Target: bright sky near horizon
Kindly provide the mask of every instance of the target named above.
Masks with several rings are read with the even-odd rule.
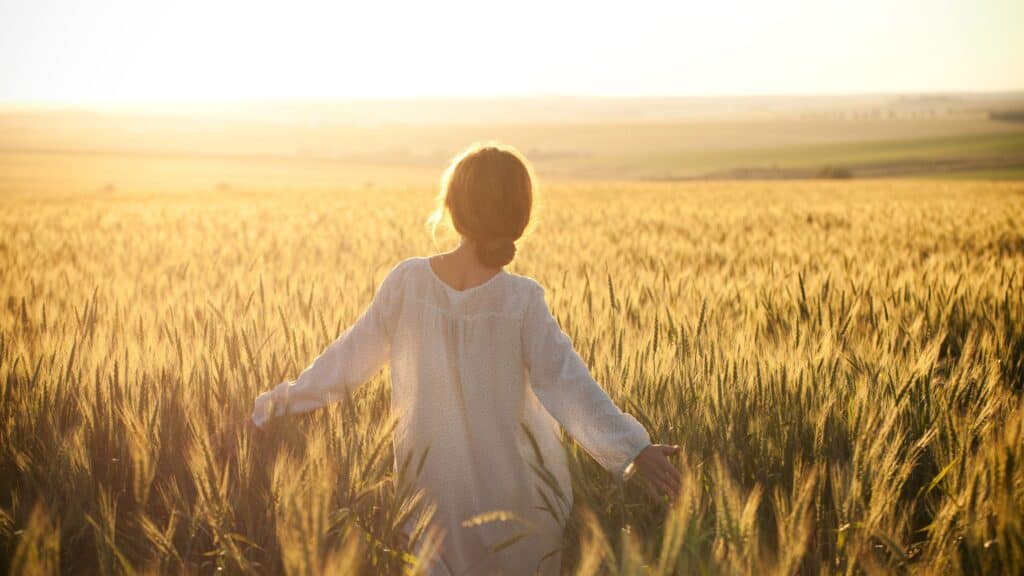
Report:
[[[95,0],[0,0],[0,102],[119,102],[443,96],[548,95],[733,95],[1024,90],[1024,0],[717,1],[554,2],[550,0],[497,3],[455,0],[425,2],[361,1],[310,2]]]

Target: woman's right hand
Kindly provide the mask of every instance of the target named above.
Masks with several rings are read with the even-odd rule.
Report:
[[[261,441],[266,435],[264,431],[256,426],[252,419],[248,417],[242,422],[235,421],[221,430],[217,435],[216,442],[220,449],[230,453],[237,450],[242,436],[246,434],[256,442]]]
[[[648,494],[655,500],[660,500],[660,496],[667,496],[672,502],[680,491],[682,482],[679,470],[669,461],[668,456],[678,453],[680,449],[678,445],[651,444],[641,451],[634,461],[633,465],[642,478]]]
[[[244,426],[247,431],[251,435],[258,435],[262,432],[261,428],[257,427],[251,418],[246,418]]]

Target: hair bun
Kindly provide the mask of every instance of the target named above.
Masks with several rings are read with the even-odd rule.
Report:
[[[516,252],[515,239],[507,237],[497,237],[483,240],[478,242],[476,253],[478,258],[484,266],[497,267],[505,266],[514,259]]]

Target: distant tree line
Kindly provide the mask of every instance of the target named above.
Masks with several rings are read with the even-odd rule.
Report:
[[[1002,111],[990,111],[989,116],[990,120],[1016,122],[1024,122],[1024,110],[1004,110]]]
[[[843,167],[827,165],[818,170],[816,177],[820,179],[849,179],[853,177],[852,172],[848,169]]]

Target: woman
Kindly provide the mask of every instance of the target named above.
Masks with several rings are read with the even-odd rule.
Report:
[[[372,377],[388,361],[392,372],[392,409],[397,419],[394,441],[396,467],[409,459],[420,470],[413,482],[436,507],[429,523],[443,537],[438,558],[427,568],[430,574],[558,574],[563,525],[572,503],[570,476],[559,436],[560,426],[617,479],[638,470],[652,496],[676,494],[681,476],[667,458],[678,446],[652,445],[647,431],[636,419],[618,409],[592,377],[548,307],[543,287],[534,279],[505,271],[529,222],[533,200],[533,176],[528,163],[514,148],[493,144],[476,144],[455,158],[444,174],[434,226],[447,216],[462,239],[456,250],[428,257],[412,257],[397,264],[384,279],[365,313],[292,382],[284,382],[257,398],[251,421],[260,428],[273,416],[310,411],[338,399]],[[412,521],[403,528],[411,534]]]

